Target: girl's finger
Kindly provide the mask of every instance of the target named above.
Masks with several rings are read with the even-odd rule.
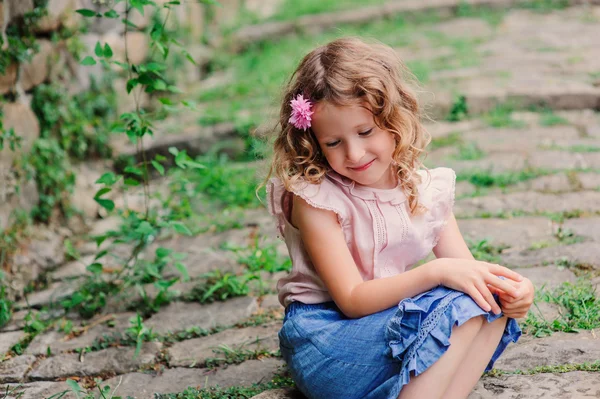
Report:
[[[490,264],[490,271],[494,274],[498,276],[502,276],[514,281],[519,282],[523,281],[523,276],[516,272],[510,269],[500,265],[496,264]]]
[[[485,279],[486,284],[493,286],[500,289],[506,293],[514,298],[518,298],[518,293],[516,288],[506,281],[499,278],[493,274],[489,274]]]
[[[486,284],[480,283],[481,284],[476,284],[476,287],[481,294],[489,305],[494,314],[498,314],[502,311],[501,310],[499,306],[496,302]]]
[[[505,292],[495,287],[488,284],[487,286],[488,288],[492,293],[492,294],[496,294],[502,296],[506,294]]]
[[[472,289],[467,292],[465,290],[465,293],[469,295],[477,304],[479,306],[488,313],[491,309],[490,305],[484,298],[478,290],[474,287]]]

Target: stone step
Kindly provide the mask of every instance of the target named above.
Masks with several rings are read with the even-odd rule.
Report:
[[[456,200],[454,209],[455,215],[459,218],[475,217],[483,215],[497,215],[516,212],[535,213],[545,213],[580,212],[595,214],[600,212],[600,192],[592,191],[582,191],[577,193],[549,194],[530,192],[521,192],[511,193],[494,196],[486,196],[471,198],[464,198]]]
[[[134,358],[135,348],[111,348],[96,352],[91,352],[81,356],[78,354],[62,354],[44,359],[28,374],[28,378],[32,380],[53,380],[59,378],[64,378],[74,376],[95,376],[107,373],[113,373],[122,374],[136,370],[145,365],[150,365],[154,364],[161,348],[162,344],[155,342],[148,342],[143,344],[140,352],[138,356]]]
[[[255,383],[270,381],[284,364],[282,360],[275,358],[265,358],[260,360],[250,360],[238,365],[233,365],[223,369],[212,370],[189,368],[173,368],[164,370],[160,375],[154,375],[143,373],[132,373],[112,378],[101,385],[108,385],[113,389],[118,386],[116,393],[124,398],[128,395],[140,399],[155,399],[154,393],[171,393],[182,392],[188,387],[204,388],[218,386],[222,387],[241,386],[249,386]]]
[[[35,356],[29,355],[24,355],[0,362],[0,384],[22,381],[26,374],[37,359]]]
[[[598,372],[590,372],[577,371],[565,373],[543,373],[532,375],[506,375],[498,377],[482,377],[468,399],[496,399],[539,398],[574,399],[597,398],[600,391],[600,378]],[[273,389],[252,397],[252,399],[303,399],[305,398],[297,389]]]
[[[600,373],[596,372],[575,371],[564,373],[543,373],[532,375],[506,375],[498,377],[485,377],[480,380],[468,399],[504,399],[527,398],[549,398],[572,399],[597,398],[600,391]]]
[[[564,267],[576,267],[583,264],[584,269],[592,268],[598,271],[600,268],[600,246],[594,243],[588,243],[584,242],[570,245],[544,248],[536,250],[529,250],[510,252],[501,256],[503,262],[508,265],[516,267],[523,267],[538,266],[550,264],[562,265]]]
[[[333,12],[302,16],[293,21],[271,22],[247,26],[240,29],[233,36],[241,49],[253,42],[280,38],[286,34],[299,33],[307,31],[316,32],[343,24],[358,24],[372,22],[379,19],[391,18],[397,15],[409,16],[413,14],[428,12],[437,12],[444,16],[455,15],[462,4],[459,0],[389,0],[383,4],[344,11]],[[475,6],[505,9],[519,2],[512,0],[473,0],[468,3]],[[582,1],[571,1],[570,4],[578,4]]]
[[[79,327],[86,330],[82,334],[70,339],[70,335],[56,330],[37,335],[28,346],[25,353],[33,355],[45,355],[49,352],[54,355],[73,350],[89,347],[99,338],[106,336],[111,336],[115,334],[122,333],[130,326],[130,319],[136,316],[135,312],[126,313],[106,316],[98,316],[94,319],[87,321],[87,326],[93,327]],[[100,324],[98,322],[103,320]]]
[[[144,322],[145,326],[152,329],[156,334],[165,334],[171,332],[180,332],[192,327],[196,327],[209,330],[218,326],[228,326],[233,325],[245,319],[258,309],[256,298],[246,297],[238,297],[222,302],[217,302],[207,305],[203,305],[196,303],[183,303],[179,302],[173,303],[162,309]]]
[[[41,382],[36,382],[24,384],[8,384],[4,386],[0,386],[0,391],[5,392],[10,391],[13,393],[7,397],[9,398],[22,399],[35,399],[55,397],[61,397],[61,399],[76,399],[76,395],[72,393],[71,389],[65,381],[61,382],[39,381]],[[67,392],[64,396],[60,396],[63,392]]]
[[[271,323],[271,324],[239,329],[230,329],[205,337],[178,342],[168,349],[168,361],[170,367],[202,367],[206,364],[207,359],[224,358],[224,353],[220,346],[225,345],[225,350],[246,351],[253,351],[265,350],[272,352],[279,350],[279,341],[277,337],[277,333],[281,327],[281,323]]]
[[[600,358],[600,336],[594,332],[584,331],[577,334],[557,332],[548,337],[538,338],[527,336],[522,337],[517,344],[510,344],[493,367],[503,371],[512,372],[518,370],[529,370],[543,366],[557,366],[571,364],[593,363]]]

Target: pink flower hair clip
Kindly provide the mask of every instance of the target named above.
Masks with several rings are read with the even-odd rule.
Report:
[[[307,128],[310,128],[311,124],[311,115],[315,112],[312,109],[312,103],[308,99],[304,99],[303,94],[298,94],[296,98],[291,100],[290,103],[292,110],[291,115],[288,122],[297,128],[306,131]]]

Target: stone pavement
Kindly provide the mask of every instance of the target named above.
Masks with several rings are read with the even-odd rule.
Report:
[[[530,278],[538,289],[553,290],[582,277],[597,287],[600,282],[600,111],[600,7],[582,5],[543,14],[521,9],[509,11],[496,27],[479,18],[456,18],[436,25],[436,32],[413,46],[397,50],[409,58],[444,66],[431,73],[425,89],[436,94],[435,109],[449,111],[457,94],[464,95],[472,116],[468,121],[428,124],[434,140],[426,165],[454,167],[458,175],[455,208],[461,230],[474,248]],[[284,313],[274,294],[277,276],[263,275],[268,295],[240,297],[210,304],[174,301],[143,321],[156,335],[156,341],[144,343],[136,357],[134,347],[121,345],[109,338],[120,335],[130,326],[126,304],[112,301],[106,314],[85,322],[76,315],[66,315],[81,331],[80,336],[53,330],[36,336],[21,355],[0,362],[0,383],[12,388],[21,384],[22,399],[46,398],[68,389],[64,379],[72,377],[88,383],[94,376],[102,379],[122,396],[149,399],[156,393],[183,392],[187,387],[242,386],[266,382],[285,370],[278,352],[277,332]],[[600,331],[582,329],[578,333],[556,332],[539,338],[529,333],[509,349],[496,365],[496,372],[483,376],[469,398],[600,398],[600,371],[592,365],[600,360]],[[285,252],[285,246],[276,240],[274,223],[264,209],[247,210],[244,228],[190,237],[178,237],[153,245],[144,255],[151,256],[158,245],[189,254],[187,262],[192,283],[179,283],[176,288],[184,295],[210,270],[238,271],[236,258],[222,244],[250,245],[258,234]],[[62,253],[61,246],[45,240],[36,262],[50,270],[50,288],[28,295],[29,305],[38,308],[70,294],[85,271],[86,262],[66,262],[55,254]],[[16,312],[11,323],[0,331],[0,354],[26,336],[23,330],[26,310]],[[476,58],[475,64],[463,68],[457,46],[439,47],[439,36],[475,39],[471,56]],[[539,298],[531,312],[540,320],[562,320],[571,310]],[[513,105],[520,110],[535,105],[538,109],[495,115],[477,115],[507,101],[522,101]],[[267,390],[255,398],[267,399],[300,397],[295,390]],[[95,233],[114,227],[112,218],[97,224]],[[230,353],[246,355],[226,366],[221,363]],[[81,245],[83,255],[93,255],[93,246]],[[484,186],[485,181],[505,179],[507,183]]]

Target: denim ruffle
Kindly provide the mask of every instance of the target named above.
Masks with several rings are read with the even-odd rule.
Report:
[[[396,397],[404,385],[408,384],[412,371],[416,377],[434,364],[446,351],[450,345],[449,340],[453,326],[459,326],[474,317],[485,315],[489,323],[503,316],[485,311],[474,302],[471,297],[463,293],[440,286],[412,298],[408,298],[400,302],[396,313],[388,322],[386,329],[386,337],[392,356],[403,363],[398,378],[396,387],[389,397]],[[485,371],[490,370],[497,359],[511,341],[516,342],[521,335],[521,331],[516,320],[510,318],[507,323],[504,333],[498,346]]]

